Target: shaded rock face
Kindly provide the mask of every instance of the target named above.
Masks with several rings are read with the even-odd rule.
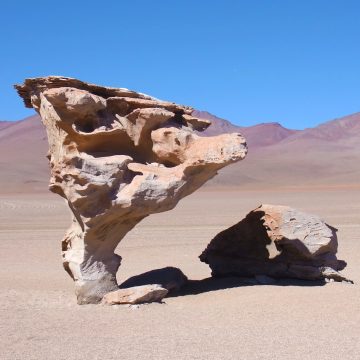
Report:
[[[337,240],[336,229],[328,225],[316,216],[307,214],[286,206],[263,205],[250,212],[242,221],[217,235],[200,256],[200,260],[208,264],[212,270],[212,276],[235,275],[247,277],[261,275],[265,275],[277,278],[293,278],[311,280],[317,280],[331,278],[337,281],[346,280],[337,272],[346,266],[345,261],[337,260],[336,255],[338,245]]]
[[[64,267],[75,282],[76,292],[79,304],[99,302],[106,293],[117,289],[116,274],[122,258],[113,252],[121,239],[138,223],[148,215],[172,209],[180,199],[190,194],[215,175],[219,169],[244,158],[247,151],[245,140],[240,134],[225,134],[213,137],[200,137],[194,132],[206,129],[210,122],[192,116],[193,108],[158,100],[150,96],[128,90],[103,87],[64,77],[46,77],[25,80],[24,84],[15,86],[27,107],[32,107],[39,113],[46,128],[49,145],[48,157],[51,169],[50,190],[65,198],[73,216],[72,222],[62,242],[62,254]]]

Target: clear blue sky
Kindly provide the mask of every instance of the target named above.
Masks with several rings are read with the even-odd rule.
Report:
[[[241,125],[277,121],[290,128],[309,127],[333,118],[360,111],[360,0],[249,0],[245,1],[185,0],[71,1],[3,0],[0,6],[0,120],[18,120],[33,112],[25,108],[13,89],[12,84],[22,82],[24,78],[51,75],[64,75],[103,85],[125,87],[165,99],[193,106],[198,109],[207,111]]]

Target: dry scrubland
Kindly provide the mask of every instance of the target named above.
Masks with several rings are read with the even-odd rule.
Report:
[[[133,230],[118,246],[118,253],[124,258],[118,274],[119,282],[139,273],[166,266],[177,266],[192,280],[201,280],[210,277],[210,269],[196,258],[214,235],[238,221],[249,211],[262,203],[284,204],[320,215],[330,224],[339,229],[339,258],[347,260],[348,266],[342,273],[355,281],[355,285],[329,283],[324,286],[276,285],[237,286],[236,279],[194,282],[187,294],[166,299],[165,304],[149,304],[135,309],[124,306],[105,307],[93,305],[78,306],[73,291],[73,282],[61,267],[60,241],[69,224],[70,216],[62,200],[51,194],[0,195],[0,251],[2,255],[0,274],[1,359],[279,359],[358,359],[360,352],[360,287],[360,224],[360,190],[354,187],[341,189],[242,191],[201,191],[183,200],[175,210],[149,217]]]

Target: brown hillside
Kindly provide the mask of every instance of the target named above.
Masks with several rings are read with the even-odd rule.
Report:
[[[333,120],[322,124],[314,128],[297,131],[287,129],[276,123],[261,124],[249,127],[240,127],[206,112],[196,112],[198,116],[211,120],[213,124],[206,130],[205,135],[213,135],[226,132],[240,132],[245,135],[250,150],[246,159],[225,169],[206,186],[211,187],[234,187],[261,189],[269,188],[308,187],[332,186],[330,187],[359,186],[360,180],[360,113]],[[0,184],[2,192],[46,192],[49,178],[48,162],[46,158],[47,144],[45,131],[38,115],[34,115],[21,121],[13,122],[0,122],[0,163],[1,173]]]

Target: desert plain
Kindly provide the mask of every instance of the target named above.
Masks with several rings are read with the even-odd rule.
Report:
[[[2,263],[0,270],[0,339],[1,359],[249,359],[300,359],[305,360],[360,359],[360,181],[360,113],[297,132],[282,128],[280,124],[262,124],[249,128],[240,128],[206,113],[215,126],[215,133],[241,131],[248,139],[249,153],[246,159],[221,171],[219,175],[198,191],[182,200],[174,210],[150,216],[133,229],[119,244],[116,251],[123,259],[117,275],[119,284],[135,275],[169,266],[180,268],[191,281],[180,293],[165,298],[164,303],[135,306],[77,305],[73,281],[63,269],[61,257],[61,240],[70,223],[70,213],[63,199],[47,190],[49,171],[46,157],[47,145],[46,135],[38,115],[16,122],[0,122],[0,251]],[[280,281],[271,285],[244,283],[235,278],[211,279],[210,268],[197,258],[216,234],[241,220],[251,210],[263,203],[285,205],[318,215],[338,230],[338,258],[347,261],[347,267],[341,272],[355,284],[330,282],[322,284],[306,281]]]
[[[0,198],[0,245],[2,264],[0,271],[1,335],[0,345],[3,359],[278,359],[358,359],[360,352],[360,287],[360,231],[360,188],[329,188],[251,190],[206,188],[186,198],[172,211],[150,216],[142,222],[118,245],[117,252],[123,259],[118,274],[119,283],[134,275],[167,266],[179,267],[193,282],[177,296],[165,298],[165,302],[132,307],[124,306],[77,305],[73,290],[73,282],[61,266],[60,241],[69,223],[70,214],[62,199],[47,193],[2,194]],[[237,222],[260,203],[286,204],[304,211],[321,215],[324,220],[338,229],[339,247],[338,257],[347,261],[348,265],[343,272],[355,285],[331,282],[322,286],[306,282],[286,282],[274,285],[243,285],[235,278],[211,280],[209,267],[196,258],[218,232]]]

